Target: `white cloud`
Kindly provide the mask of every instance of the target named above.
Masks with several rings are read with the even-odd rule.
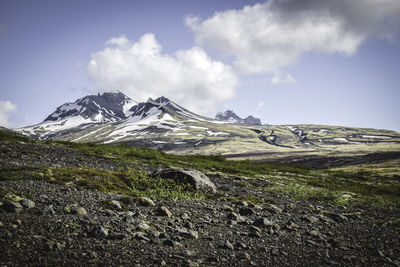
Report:
[[[295,83],[295,80],[291,74],[283,74],[280,72],[275,72],[271,80],[271,84],[274,85],[289,83]]]
[[[188,50],[180,50],[171,55],[163,54],[161,45],[156,40],[154,35],[150,33],[142,36],[137,42],[133,42],[122,36],[108,40],[105,49],[93,54],[88,66],[88,72],[89,78],[105,91],[116,90],[121,90],[137,101],[145,101],[149,97],[165,96],[194,111],[203,113],[214,111],[214,106],[217,101],[229,99],[234,97],[237,78],[231,67],[219,61],[212,60],[201,48],[195,47]]]
[[[0,100],[0,126],[6,127],[10,127],[12,125],[9,121],[9,117],[10,113],[15,112],[17,108],[17,105],[9,101],[6,101]]]
[[[231,10],[215,13],[212,17],[202,20],[197,17],[190,16],[186,19],[186,23],[193,31],[195,35],[195,40],[198,45],[219,50],[233,56],[236,69],[246,74],[256,73],[275,72],[296,62],[303,53],[312,52],[337,53],[347,55],[353,55],[362,43],[369,38],[380,38],[393,39],[396,27],[400,20],[400,0],[307,0],[271,0],[265,3],[247,6],[240,10]]]

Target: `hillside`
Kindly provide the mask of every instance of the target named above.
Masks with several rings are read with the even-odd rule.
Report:
[[[213,119],[198,115],[166,98],[162,97],[138,103],[121,93],[106,93],[102,95],[87,96],[72,103],[68,103],[61,106],[43,122],[36,125],[17,129],[22,134],[43,140],[49,139],[78,142],[88,142],[110,144],[125,144],[161,150],[166,152],[185,155],[196,154],[219,154],[232,159],[246,159],[270,161],[293,159],[307,155],[311,157],[336,157],[360,155],[379,152],[400,151],[400,133],[394,131],[336,126],[314,125],[266,125],[248,124],[231,112],[218,117],[229,121]],[[229,120],[233,116],[240,121]]]
[[[199,266],[222,265],[241,266],[292,265],[348,265],[391,266],[400,264],[399,222],[400,210],[400,185],[399,181],[400,155],[393,155],[388,159],[360,158],[357,165],[337,166],[333,169],[316,169],[305,167],[294,167],[268,163],[253,163],[249,161],[230,161],[218,156],[180,155],[166,154],[159,151],[123,145],[111,145],[34,140],[11,133],[0,131],[0,264],[16,266],[71,265],[138,265]],[[205,187],[196,187],[189,178],[183,180],[176,176],[171,176],[171,167],[183,168],[192,175],[196,174],[207,182]]]

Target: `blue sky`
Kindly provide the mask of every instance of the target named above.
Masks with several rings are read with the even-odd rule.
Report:
[[[351,5],[348,1],[306,0],[300,2],[292,0],[260,2],[254,1],[15,1],[2,0],[0,6],[0,125],[14,127],[39,123],[58,106],[88,94],[118,89],[139,101],[162,94],[203,115],[213,116],[216,111],[231,109],[242,117],[252,114],[260,117],[264,123],[277,124],[305,123],[380,128],[400,131],[400,75],[400,53],[399,34],[400,0],[355,0]]]

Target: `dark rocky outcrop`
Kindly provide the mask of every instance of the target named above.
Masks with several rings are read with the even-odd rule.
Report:
[[[258,118],[251,116],[251,115],[247,117],[244,119],[241,118],[237,115],[231,110],[228,110],[224,112],[218,112],[216,116],[214,117],[218,120],[231,122],[236,123],[248,124],[257,125],[261,125],[261,120]]]

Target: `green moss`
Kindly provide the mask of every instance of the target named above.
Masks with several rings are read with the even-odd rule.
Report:
[[[312,200],[331,203],[340,204],[344,204],[341,198],[342,194],[339,192],[331,190],[324,188],[318,188],[310,186],[306,186],[297,184],[290,183],[292,184],[271,187],[268,190],[278,191],[289,195],[295,198]]]
[[[146,196],[155,199],[204,199],[205,195],[192,189],[189,185],[185,185],[179,184],[172,180],[151,176],[143,170],[137,169],[126,168],[116,171],[70,168],[53,168],[45,172],[43,179],[50,182],[72,186],[81,187],[106,192],[116,193],[134,197]]]
[[[24,136],[18,133],[8,130],[0,130],[0,141],[13,142],[22,142],[31,143],[36,142],[36,141],[30,138]]]
[[[87,143],[76,143],[61,141],[35,141],[11,132],[0,131],[0,141],[9,142],[31,142],[44,143],[49,146],[68,148],[92,156],[137,164],[137,168],[125,168],[114,171],[98,170],[87,168],[46,168],[30,166],[4,166],[0,168],[0,180],[41,179],[50,182],[108,192],[124,194],[134,199],[141,196],[147,196],[153,199],[204,199],[208,198],[225,199],[232,201],[240,200],[236,198],[218,194],[210,196],[193,190],[189,185],[176,184],[173,180],[150,176],[141,166],[145,164],[156,167],[171,166],[196,169],[208,173],[220,173],[226,176],[243,176],[257,178],[249,181],[235,181],[237,186],[244,186],[259,190],[272,190],[281,192],[297,198],[307,199],[343,205],[354,204],[367,204],[391,209],[400,207],[400,186],[398,173],[400,169],[400,161],[396,160],[380,163],[378,168],[372,165],[344,167],[336,170],[315,170],[305,167],[297,167],[266,163],[256,163],[249,160],[230,161],[219,155],[178,155],[168,154],[160,151],[124,145],[110,145]],[[265,183],[261,183],[261,179],[267,179],[276,185],[264,188]],[[242,196],[243,201],[264,201],[261,199],[250,199],[252,196]],[[288,131],[286,127],[275,127],[273,131]],[[30,154],[35,153],[31,151],[22,151]]]

